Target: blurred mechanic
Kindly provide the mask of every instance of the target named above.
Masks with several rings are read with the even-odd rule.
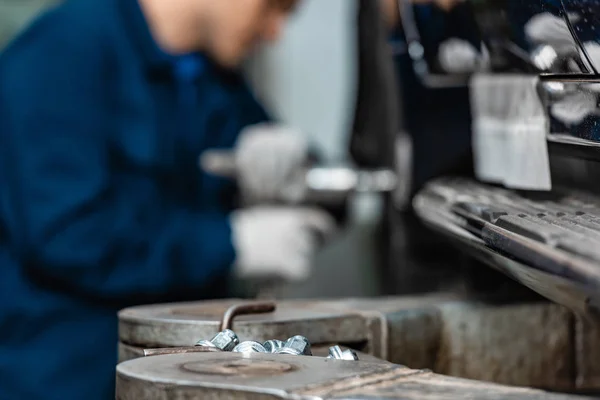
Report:
[[[114,399],[114,370],[117,359],[117,310],[141,302],[166,302],[228,295],[220,284],[231,274],[242,277],[276,274],[288,279],[301,279],[309,275],[310,260],[317,243],[312,236],[327,234],[333,226],[329,216],[317,210],[263,205],[234,211],[236,184],[200,171],[198,157],[208,148],[234,148],[242,199],[251,199],[253,204],[291,203],[301,191],[288,185],[291,176],[305,161],[307,146],[298,136],[271,123],[236,70],[249,51],[262,41],[276,39],[297,0],[69,0],[39,18],[0,55],[0,399]]]

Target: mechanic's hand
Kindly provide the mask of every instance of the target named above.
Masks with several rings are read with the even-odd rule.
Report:
[[[450,38],[441,44],[438,54],[438,58],[441,66],[444,71],[452,73],[470,73],[487,69],[490,62],[489,53],[485,45],[482,45],[482,50],[481,54],[469,41],[457,38]]]
[[[585,91],[581,91],[570,94],[552,105],[550,111],[552,116],[567,125],[576,125],[581,123],[587,117],[593,114],[597,111],[597,106],[598,102],[596,93]]]
[[[234,270],[235,275],[240,278],[254,278],[275,276],[292,281],[306,280],[310,275],[314,254],[320,247],[335,231],[335,223],[332,217],[326,213],[315,209],[307,208],[279,207],[264,207],[239,210],[230,215],[233,234],[233,242],[237,255]]]
[[[244,200],[248,203],[255,203],[275,201],[283,201],[287,203],[299,203],[304,197],[306,188],[304,183],[303,168],[307,162],[308,152],[308,144],[299,132],[285,126],[274,124],[260,124],[246,128],[241,134],[235,149],[236,168],[238,176],[238,181]]]
[[[551,46],[556,50],[559,55],[572,53],[577,51],[577,47],[574,39],[566,23],[562,18],[553,15],[550,13],[546,12],[533,16],[525,26],[525,33],[528,40],[535,44],[546,44]],[[579,16],[570,13],[568,17],[573,24],[579,20]]]

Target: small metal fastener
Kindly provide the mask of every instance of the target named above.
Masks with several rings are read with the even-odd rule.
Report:
[[[275,311],[277,305],[273,302],[254,302],[252,303],[247,303],[235,305],[229,308],[224,314],[221,323],[220,330],[223,331],[228,329],[231,330],[232,328],[233,320],[236,316],[243,315],[257,314],[268,313]]]
[[[215,344],[215,346],[223,351],[231,351],[236,346],[240,343],[238,337],[234,332],[229,329],[226,329],[221,332],[211,339],[211,342]]]
[[[246,341],[237,345],[232,351],[238,353],[266,353],[268,352],[263,345],[257,342],[253,341]]]
[[[326,358],[333,359],[341,359],[342,357],[343,352],[341,348],[341,347],[336,345],[329,348],[329,356]]]
[[[209,340],[200,340],[194,345],[200,347],[212,348],[217,349],[217,348],[214,343],[213,343]]]
[[[328,359],[332,359],[350,361],[356,361],[359,359],[357,354],[353,351],[349,349],[342,351],[341,347],[339,346],[333,346],[329,348],[329,354]]]
[[[277,340],[269,340],[265,342],[264,341],[263,345],[267,351],[267,352],[272,353],[276,353],[281,349],[285,347],[285,343],[283,341]]]
[[[235,346],[239,344],[239,340],[237,336],[233,331],[227,329],[221,332],[220,332],[211,339],[209,340],[201,340],[195,344],[196,346],[209,347],[213,347],[225,352],[231,351]]]
[[[357,354],[353,351],[348,349],[349,350],[345,350],[342,354],[342,360],[351,361],[358,361],[359,359]]]
[[[278,350],[277,350],[276,354],[291,355],[295,356],[299,356],[303,355],[301,351],[297,349],[288,347],[284,347]]]
[[[284,344],[284,348],[278,351],[279,354],[292,354],[290,353],[283,353],[283,349],[293,349],[297,351],[299,355],[312,356],[311,347],[310,343],[306,337],[300,335],[296,335],[288,339]]]

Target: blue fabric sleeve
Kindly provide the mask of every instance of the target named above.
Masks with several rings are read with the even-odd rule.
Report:
[[[113,299],[128,296],[169,293],[178,288],[198,288],[214,276],[227,272],[234,259],[230,228],[226,214],[200,214],[181,207],[170,206],[163,196],[163,189],[149,176],[132,174],[127,181],[119,182],[111,173],[112,158],[109,149],[111,116],[114,109],[105,96],[105,85],[110,84],[110,70],[104,63],[101,43],[75,35],[65,29],[64,35],[45,32],[47,39],[39,45],[14,46],[0,63],[0,107],[3,117],[0,145],[1,172],[8,192],[3,194],[2,208],[9,238],[22,264],[28,267],[29,272],[101,298]],[[21,40],[28,41],[26,34]]]

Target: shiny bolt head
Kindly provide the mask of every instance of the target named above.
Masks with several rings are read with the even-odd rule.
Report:
[[[312,356],[311,347],[310,343],[306,337],[300,335],[296,335],[288,339],[285,343],[284,348],[289,348],[294,349],[298,351],[300,355]],[[281,354],[281,351],[277,352]]]
[[[246,354],[251,353],[266,353],[268,352],[262,344],[254,341],[246,341],[237,345],[232,351],[238,353],[242,353]]]
[[[353,351],[349,349],[344,351],[343,352],[340,346],[333,346],[329,348],[329,356],[326,358],[330,359],[350,361],[356,361],[359,359],[357,354]]]
[[[351,361],[358,361],[359,359],[357,354],[353,351],[349,349],[347,350],[345,350],[342,354],[342,360]]]
[[[333,359],[338,359],[338,360],[342,358],[343,351],[342,351],[341,347],[336,345],[329,348],[329,356],[326,358]]]
[[[304,355],[301,350],[293,348],[288,347],[284,347],[280,349],[275,353],[278,354],[287,355],[300,356]]]
[[[215,345],[215,344],[208,340],[200,340],[194,345],[200,347],[204,347],[217,348]]]
[[[216,347],[223,351],[227,352],[231,351],[239,344],[239,340],[237,336],[233,331],[227,329],[215,335],[210,341],[214,344],[215,348]]]
[[[265,342],[264,341],[263,345],[267,351],[267,352],[272,353],[276,353],[281,349],[285,347],[285,343],[283,341],[277,340],[269,340]]]

